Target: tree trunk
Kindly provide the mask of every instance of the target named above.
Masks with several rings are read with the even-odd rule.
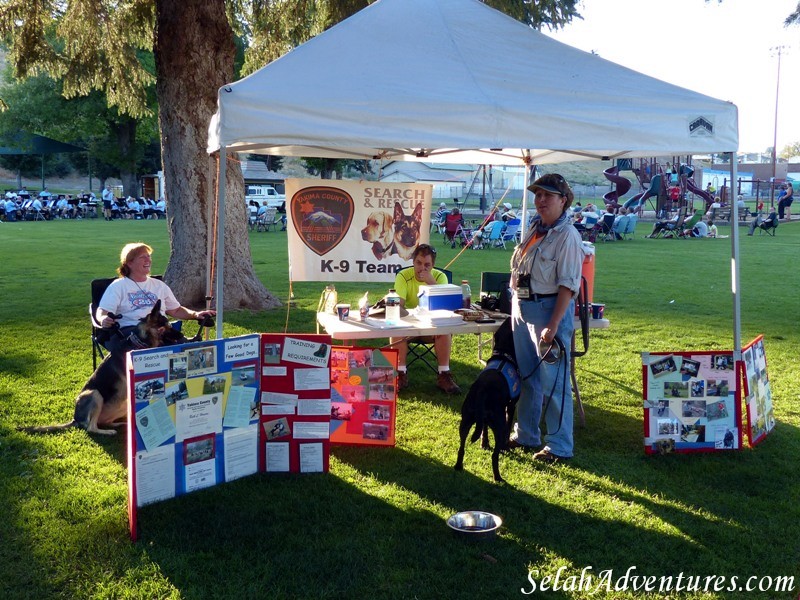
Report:
[[[155,53],[163,166],[171,251],[165,279],[183,304],[193,307],[203,306],[207,291],[206,260],[209,250],[208,239],[216,236],[216,219],[212,212],[215,202],[216,158],[209,158],[206,152],[208,124],[217,108],[217,89],[232,79],[235,50],[232,31],[226,17],[224,0],[156,0]],[[281,303],[263,286],[254,273],[249,243],[243,180],[238,161],[228,160],[225,223],[225,279],[224,308],[229,309],[246,308],[260,310],[277,306]]]
[[[136,172],[136,137],[137,121],[127,116],[121,123],[112,124],[111,128],[116,138],[121,157],[120,176],[123,188],[123,196],[131,196],[137,198],[141,195],[138,184]]]

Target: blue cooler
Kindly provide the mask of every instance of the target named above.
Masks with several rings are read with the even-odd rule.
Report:
[[[462,308],[462,291],[460,286],[451,284],[440,284],[436,285],[420,285],[418,294],[419,307],[425,310],[448,310],[453,311]]]

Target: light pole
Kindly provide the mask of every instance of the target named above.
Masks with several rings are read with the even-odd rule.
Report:
[[[775,183],[776,175],[777,151],[778,108],[779,98],[781,55],[787,48],[784,44],[770,48],[771,56],[777,54],[778,62],[777,66],[776,89],[775,103],[774,130],[773,142],[772,161],[771,200],[771,206],[774,206]]]

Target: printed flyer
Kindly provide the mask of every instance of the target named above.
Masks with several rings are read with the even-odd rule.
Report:
[[[742,352],[744,366],[743,371],[743,386],[747,411],[748,427],[748,440],[750,445],[754,446],[761,442],[772,430],[775,426],[775,421],[772,395],[767,368],[766,356],[764,347],[763,336],[759,336],[744,348]]]

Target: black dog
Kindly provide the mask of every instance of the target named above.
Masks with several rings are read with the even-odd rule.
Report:
[[[471,428],[475,424],[475,430],[470,440],[474,442],[482,436],[481,448],[489,449],[488,432],[491,428],[495,443],[492,458],[492,468],[495,482],[503,482],[499,469],[499,455],[507,446],[517,404],[519,398],[521,383],[516,361],[510,318],[507,318],[495,333],[493,353],[486,366],[470,388],[461,409],[460,444],[455,470],[462,470],[466,440]]]

